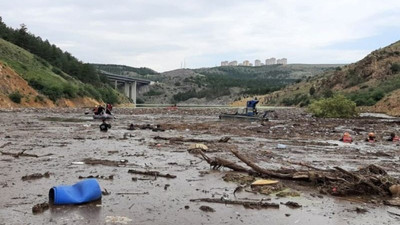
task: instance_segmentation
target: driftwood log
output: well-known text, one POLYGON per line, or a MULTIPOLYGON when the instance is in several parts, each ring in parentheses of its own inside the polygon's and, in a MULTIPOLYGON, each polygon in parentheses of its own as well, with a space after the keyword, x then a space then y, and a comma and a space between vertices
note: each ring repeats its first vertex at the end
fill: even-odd
POLYGON ((253 208, 279 208, 279 204, 260 201, 253 201, 245 200, 247 201, 239 200, 234 200, 215 198, 200 198, 198 199, 192 199, 189 201, 194 202, 204 202, 215 203, 226 204, 243 205, 244 207, 253 208))
POLYGON ((225 143, 229 141, 230 139, 230 137, 223 137, 217 140, 213 140, 197 139, 190 138, 176 137, 165 137, 157 136, 153 138, 156 140, 167 140, 171 142, 188 142, 205 143, 223 142, 225 143))
POLYGON ((131 169, 127 171, 129 172, 128 173, 136 174, 147 175, 157 177, 174 178, 178 177, 175 175, 167 174, 163 174, 157 171, 140 171, 131 169))

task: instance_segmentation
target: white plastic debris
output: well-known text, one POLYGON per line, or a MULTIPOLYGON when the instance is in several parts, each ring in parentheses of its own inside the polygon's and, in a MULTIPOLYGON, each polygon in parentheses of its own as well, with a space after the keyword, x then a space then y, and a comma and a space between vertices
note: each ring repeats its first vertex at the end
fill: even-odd
POLYGON ((277 147, 277 149, 285 149, 288 147, 286 145, 282 144, 278 144, 277 147))

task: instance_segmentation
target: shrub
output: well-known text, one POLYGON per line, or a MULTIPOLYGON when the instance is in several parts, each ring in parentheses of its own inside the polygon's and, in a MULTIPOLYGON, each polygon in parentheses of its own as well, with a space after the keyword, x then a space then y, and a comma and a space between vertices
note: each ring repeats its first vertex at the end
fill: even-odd
POLYGON ((315 91, 316 91, 314 86, 312 86, 309 90, 309 93, 312 97, 315 93, 315 91))
POLYGON ((16 91, 12 93, 7 96, 9 97, 12 102, 13 100, 13 102, 18 104, 21 103, 21 99, 23 96, 17 91, 16 91))
POLYGON ((44 102, 44 97, 40 95, 37 95, 34 100, 34 102, 44 102))
POLYGON ((399 63, 395 63, 391 65, 391 70, 393 74, 399 73, 400 71, 400 64, 399 63))
POLYGON ((335 96, 317 101, 312 102, 311 105, 309 105, 308 109, 313 115, 317 117, 338 118, 348 118, 358 116, 358 113, 356 107, 356 103, 348 99, 342 95, 335 95, 335 96))

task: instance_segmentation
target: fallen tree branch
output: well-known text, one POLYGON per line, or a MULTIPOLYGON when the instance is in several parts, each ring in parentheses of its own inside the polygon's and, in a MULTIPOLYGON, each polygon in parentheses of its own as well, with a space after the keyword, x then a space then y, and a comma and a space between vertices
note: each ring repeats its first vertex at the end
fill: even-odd
POLYGON ((205 202, 214 203, 227 204, 242 205, 246 207, 253 208, 279 208, 279 204, 275 203, 271 203, 260 201, 246 201, 232 200, 224 199, 216 198, 218 199, 208 198, 200 198, 198 199, 192 199, 189 201, 194 202, 205 202))
POLYGON ((3 155, 8 155, 12 156, 16 158, 19 158, 20 156, 29 157, 33 157, 38 158, 39 156, 35 154, 24 153, 25 151, 24 149, 24 151, 16 153, 6 152, 0 151, 2 154, 3 155))
POLYGON ((158 177, 172 178, 176 178, 178 176, 169 174, 163 174, 157 171, 140 171, 131 169, 127 171, 129 172, 128 173, 136 174, 147 175, 158 177))
POLYGON ((249 170, 235 163, 225 159, 215 157, 214 159, 209 158, 203 151, 199 149, 198 152, 213 168, 213 169, 217 169, 221 167, 221 166, 229 168, 235 171, 242 172, 249 172, 249 170))
POLYGON ((228 142, 230 138, 228 137, 223 137, 217 140, 213 140, 195 139, 192 138, 186 139, 182 137, 165 137, 157 136, 153 138, 156 140, 169 140, 171 142, 192 142, 205 143, 222 142, 228 142))
POLYGON ((252 162, 247 158, 239 153, 235 150, 231 150, 232 153, 247 165, 253 169, 255 171, 261 174, 276 178, 287 179, 293 178, 293 175, 291 174, 283 174, 275 172, 275 171, 264 169, 252 162))

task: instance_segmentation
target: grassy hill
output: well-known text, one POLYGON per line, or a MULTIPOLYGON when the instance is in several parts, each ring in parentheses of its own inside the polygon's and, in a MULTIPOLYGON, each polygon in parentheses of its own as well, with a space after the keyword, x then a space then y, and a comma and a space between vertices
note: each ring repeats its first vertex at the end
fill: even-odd
POLYGON ((352 100, 356 102, 357 106, 373 106, 374 111, 389 112, 389 108, 397 107, 400 103, 397 103, 398 93, 398 89, 400 89, 400 40, 384 48, 373 51, 363 59, 355 63, 337 68, 333 71, 327 72, 296 84, 291 85, 279 91, 264 96, 260 96, 262 104, 273 105, 297 105, 304 106, 309 104, 313 100, 325 97, 329 97, 336 93, 341 93, 352 100))
MULTIPOLYGON (((45 60, 29 52, 22 48, 0 38, 0 62, 6 67, 12 70, 27 82, 28 85, 40 94, 38 98, 44 100, 49 99, 53 102, 60 105, 65 105, 66 100, 89 98, 93 99, 93 101, 81 100, 93 106, 93 102, 104 101, 104 93, 100 93, 100 91, 91 84, 84 83, 77 79, 65 73, 45 60)), ((6 94, 11 91, 17 91, 15 90, 6 90, 6 87, 3 87, 3 94, 6 94)), ((20 87, 18 92, 23 93, 25 92, 21 89, 25 89, 28 87, 20 87)), ((12 72, 8 72, 7 76, 12 72)), ((111 88, 107 92, 112 91, 111 88)), ((4 79, 8 78, 6 75, 4 79)))

